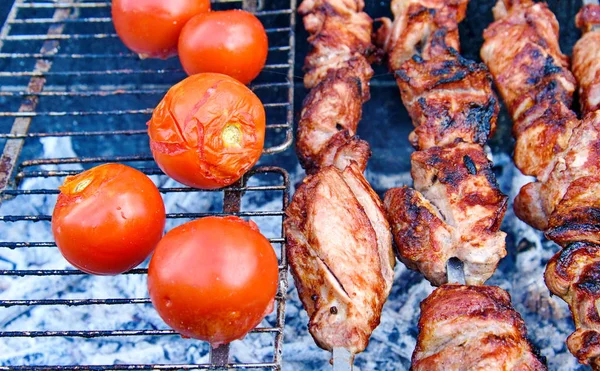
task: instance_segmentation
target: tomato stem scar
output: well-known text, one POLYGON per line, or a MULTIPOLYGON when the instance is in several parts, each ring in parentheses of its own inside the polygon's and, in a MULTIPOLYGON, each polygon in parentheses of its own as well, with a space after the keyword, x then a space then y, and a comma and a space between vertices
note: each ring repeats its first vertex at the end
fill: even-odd
POLYGON ((229 123, 225 127, 222 131, 221 136, 225 147, 241 147, 242 141, 242 133, 239 124, 229 123))
POLYGON ((73 190, 73 193, 78 193, 82 191, 92 182, 93 178, 87 178, 83 180, 76 185, 73 190))

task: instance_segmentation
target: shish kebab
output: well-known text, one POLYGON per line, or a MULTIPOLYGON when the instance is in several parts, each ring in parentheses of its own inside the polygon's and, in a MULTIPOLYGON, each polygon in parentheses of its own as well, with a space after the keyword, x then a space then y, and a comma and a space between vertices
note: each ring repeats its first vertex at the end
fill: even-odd
POLYGON ((370 152, 369 144, 354 135, 362 112, 362 103, 369 99, 369 81, 373 73, 368 59, 375 49, 371 42, 372 20, 363 10, 364 0, 303 0, 298 11, 310 36, 308 40, 313 47, 306 57, 304 84, 310 91, 303 104, 297 135, 296 151, 302 164, 308 175, 298 188, 286 212, 287 217, 284 223, 287 255, 299 296, 310 319, 308 329, 318 346, 333 352, 334 370, 351 369, 354 355, 365 350, 372 332, 379 323, 382 309, 392 287, 395 260, 392 248, 392 238, 382 203, 363 175, 370 152))
POLYGON ((567 338, 567 346, 580 363, 591 365, 594 370, 600 370, 600 314, 597 303, 600 298, 600 201, 600 112, 598 106, 599 69, 600 33, 592 30, 592 25, 600 23, 599 7, 584 7, 578 15, 577 24, 585 33, 574 49, 573 68, 580 85, 581 106, 585 115, 581 121, 570 108, 576 80, 568 68, 568 58, 561 53, 558 43, 558 22, 546 4, 525 0, 515 1, 499 0, 494 9, 495 22, 485 31, 481 56, 492 72, 499 90, 513 119, 516 142, 514 157, 517 166, 524 174, 536 176, 537 180, 524 186, 515 200, 515 211, 517 216, 532 226, 545 232, 546 237, 563 247, 548 263, 545 274, 545 280, 549 290, 568 302, 577 330, 567 338))
POLYGON ((499 105, 491 87, 491 78, 484 66, 464 59, 459 54, 458 24, 465 16, 467 0, 393 0, 392 5, 395 21, 386 20, 378 35, 389 57, 390 69, 395 72, 403 100, 416 127, 409 139, 417 150, 411 157, 415 190, 405 187, 387 191, 385 202, 401 260, 410 267, 421 271, 430 282, 441 286, 422 302, 417 345, 412 358, 412 370, 468 370, 475 369, 546 370, 545 366, 526 338, 526 329, 522 318, 512 307, 509 294, 498 287, 481 286, 493 273, 499 260, 505 256, 504 233, 498 230, 506 208, 506 197, 499 191, 483 146, 494 130, 499 105), (458 258, 463 262, 466 285, 445 283, 456 282, 453 259, 458 258))
POLYGON ((400 259, 409 267, 420 271, 433 284, 438 286, 446 282, 446 267, 449 259, 455 257, 463 261, 466 284, 482 285, 494 272, 500 259, 506 255, 505 233, 499 230, 507 205, 507 198, 498 188, 491 164, 482 146, 494 132, 499 106, 491 86, 492 82, 485 66, 462 58, 459 54, 458 24, 465 16, 468 0, 394 0, 391 7, 396 21, 384 20, 379 33, 379 39, 388 55, 389 69, 394 71, 403 101, 416 128, 408 137, 416 150, 411 156, 411 173, 414 183, 414 189, 407 187, 391 189, 386 193, 385 201, 400 259))

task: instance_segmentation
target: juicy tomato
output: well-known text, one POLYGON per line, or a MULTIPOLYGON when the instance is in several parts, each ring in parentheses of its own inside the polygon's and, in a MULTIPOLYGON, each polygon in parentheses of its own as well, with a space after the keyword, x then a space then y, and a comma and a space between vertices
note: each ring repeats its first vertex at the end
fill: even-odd
POLYGON ((213 72, 227 74, 246 84, 256 78, 264 66, 266 61, 268 50, 268 39, 262 23, 251 13, 240 10, 228 10, 199 14, 192 18, 184 27, 181 33, 178 46, 180 60, 183 67, 189 75, 204 72, 213 72))
POLYGON ((64 258, 77 268, 88 273, 102 275, 112 275, 124 272, 136 266, 149 256, 159 241, 163 233, 166 218, 164 204, 158 189, 148 177, 139 171, 121 164, 105 164, 88 170, 66 179, 63 185, 59 187, 60 193, 52 217, 52 231, 58 247, 64 258))
POLYGON ((238 81, 226 75, 208 73, 190 76, 172 87, 155 109, 148 125, 150 145, 154 158, 161 169, 168 175, 179 182, 195 188, 211 189, 223 187, 234 183, 258 161, 263 149, 265 129, 265 112, 262 103, 254 93, 238 81))
POLYGON ((260 323, 264 316, 272 311, 278 280, 278 261, 272 247, 253 222, 247 222, 237 217, 207 217, 186 223, 169 231, 159 243, 151 260, 148 275, 148 287, 151 300, 162 319, 175 330, 184 336, 207 341, 216 346, 241 338, 260 323))
POLYGON ((210 0, 112 0, 112 15, 114 26, 119 37, 128 48, 137 53, 142 57, 167 58, 177 54, 177 43, 182 28, 189 19, 196 15, 210 10, 210 0))

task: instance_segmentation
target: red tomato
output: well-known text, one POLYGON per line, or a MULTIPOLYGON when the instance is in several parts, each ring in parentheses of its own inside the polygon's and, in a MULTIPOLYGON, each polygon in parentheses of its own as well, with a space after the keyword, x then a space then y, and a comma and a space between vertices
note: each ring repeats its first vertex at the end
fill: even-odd
POLYGON ((210 0, 112 0, 112 17, 117 34, 126 46, 133 51, 139 54, 141 58, 151 57, 164 59, 177 54, 177 43, 182 28, 189 19, 196 15, 210 10, 210 0))
POLYGON ((240 339, 260 323, 264 316, 272 311, 278 280, 278 262, 272 247, 253 222, 247 222, 237 217, 207 217, 186 223, 169 231, 159 243, 150 263, 148 277, 148 288, 152 302, 162 319, 175 330, 184 336, 207 341, 214 346, 240 339))
POLYGON ((195 188, 211 189, 223 187, 234 183, 258 161, 263 149, 265 129, 265 113, 263 105, 253 92, 236 80, 226 75, 208 73, 190 76, 170 89, 154 111, 148 126, 150 145, 154 158, 161 169, 168 175, 179 182, 195 188))
POLYGON ((159 191, 150 179, 139 171, 121 164, 104 164, 67 178, 61 188, 52 218, 52 231, 58 247, 64 258, 77 268, 88 273, 102 275, 112 275, 124 272, 138 265, 147 258, 161 238, 165 224, 165 208, 159 191))
POLYGON ((253 14, 240 10, 228 10, 199 14, 191 19, 184 27, 181 33, 178 46, 180 61, 186 72, 190 75, 203 72, 213 72, 227 74, 246 84, 256 78, 264 66, 267 58, 268 48, 268 39, 263 25, 253 14))

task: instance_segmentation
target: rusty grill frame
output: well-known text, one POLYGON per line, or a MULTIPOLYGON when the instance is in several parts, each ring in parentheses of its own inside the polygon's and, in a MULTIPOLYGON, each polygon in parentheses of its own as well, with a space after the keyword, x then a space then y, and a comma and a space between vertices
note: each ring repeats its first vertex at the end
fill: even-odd
MULTIPOLYGON (((163 174, 154 164, 150 154, 69 158, 20 159, 26 140, 33 138, 56 137, 86 137, 146 135, 146 129, 43 132, 30 132, 30 126, 35 117, 42 116, 62 117, 69 116, 150 114, 153 109, 78 111, 37 111, 38 104, 45 97, 100 97, 124 94, 160 94, 166 92, 166 88, 137 88, 113 91, 100 90, 88 91, 45 91, 46 78, 52 76, 71 76, 117 74, 166 74, 178 71, 170 69, 63 71, 52 71, 53 62, 60 59, 89 59, 93 65, 100 58, 138 58, 132 53, 101 53, 71 54, 59 52, 61 44, 69 41, 102 38, 117 38, 116 34, 64 34, 65 26, 71 24, 111 23, 110 17, 78 17, 77 9, 93 9, 110 7, 110 2, 78 0, 15 0, 0 33, 0 61, 9 58, 35 59, 34 69, 27 71, 0 71, 0 78, 29 77, 29 83, 20 90, 8 90, 0 88, 0 98, 5 97, 21 99, 19 109, 10 111, 0 108, 0 118, 14 118, 10 131, 0 130, 0 142, 5 141, 0 161, 0 207, 5 200, 32 195, 56 195, 59 191, 53 188, 19 189, 21 182, 28 178, 62 177, 77 174, 80 170, 70 170, 69 165, 85 166, 107 162, 142 164, 138 169, 150 176, 163 174), (3 47, 7 41, 28 41, 33 40, 44 41, 39 52, 4 52, 3 47), (47 34, 11 34, 11 28, 15 25, 25 26, 48 24, 47 34), (54 9, 53 18, 19 18, 20 9, 54 9), (58 170, 45 170, 43 165, 55 165, 58 170)), ((283 218, 289 199, 290 184, 287 172, 279 167, 260 166, 253 169, 234 185, 220 190, 200 191, 184 187, 158 188, 162 194, 181 192, 219 192, 223 194, 222 212, 203 212, 167 213, 167 219, 187 219, 213 215, 235 215, 243 217, 262 217, 275 216, 283 218), (257 192, 282 192, 282 210, 270 211, 240 211, 243 194, 257 192), (248 180, 262 173, 276 175, 281 181, 266 185, 248 185, 248 180)), ((273 362, 251 363, 231 363, 227 362, 228 346, 223 346, 211 351, 211 363, 197 364, 149 364, 0 366, 0 370, 185 370, 230 368, 235 369, 281 369, 287 283, 287 263, 282 227, 281 236, 269 239, 272 244, 280 244, 279 286, 276 298, 276 324, 272 327, 259 327, 251 333, 273 333, 273 362)), ((258 17, 283 16, 289 15, 289 27, 267 28, 269 39, 281 33, 287 40, 287 45, 271 47, 270 52, 287 52, 287 64, 267 64, 266 70, 285 70, 281 75, 286 80, 251 85, 253 91, 279 89, 287 90, 286 102, 263 102, 269 118, 269 109, 285 107, 286 123, 267 123, 267 138, 272 129, 282 134, 282 141, 265 149, 264 154, 274 154, 288 149, 292 142, 294 85, 293 74, 295 43, 295 14, 296 0, 281 0, 290 7, 272 10, 263 10, 263 0, 212 0, 213 4, 233 3, 227 7, 240 7, 254 12, 258 17)), ((37 331, 0 331, 0 338, 67 337, 89 338, 123 336, 159 336, 178 335, 174 330, 117 330, 37 331)), ((58 299, 0 299, 0 308, 20 306, 75 306, 100 305, 150 304, 150 298, 58 299)), ((0 276, 60 276, 85 275, 82 271, 57 269, 25 270, 0 270, 0 276)), ((31 241, 3 242, 0 235, 0 249, 39 248, 56 248, 56 243, 47 241, 31 241)), ((51 215, 7 215, 1 214, 0 223, 51 221, 51 215)), ((129 275, 147 274, 147 269, 138 268, 125 273, 129 275)))

